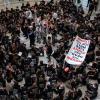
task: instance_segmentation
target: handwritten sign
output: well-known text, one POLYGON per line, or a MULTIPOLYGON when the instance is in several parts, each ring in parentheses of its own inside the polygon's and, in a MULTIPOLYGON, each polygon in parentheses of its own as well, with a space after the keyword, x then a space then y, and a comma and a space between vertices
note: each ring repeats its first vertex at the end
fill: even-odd
POLYGON ((83 62, 85 58, 90 44, 90 40, 81 39, 79 36, 77 36, 72 45, 72 46, 69 51, 65 58, 65 61, 70 64, 75 65, 81 65, 83 62))

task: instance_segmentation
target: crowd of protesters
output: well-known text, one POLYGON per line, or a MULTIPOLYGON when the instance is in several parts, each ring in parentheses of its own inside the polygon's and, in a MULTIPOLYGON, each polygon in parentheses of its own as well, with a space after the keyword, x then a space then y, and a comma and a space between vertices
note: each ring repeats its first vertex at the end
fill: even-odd
POLYGON ((92 11, 95 10, 95 3, 91 0, 90 0, 89 5, 89 13, 85 14, 81 6, 77 7, 72 0, 60 0, 59 2, 55 2, 52 0, 49 2, 41 1, 39 4, 35 3, 32 7, 28 2, 25 6, 23 3, 20 10, 17 6, 16 9, 11 8, 10 11, 7 7, 6 10, 1 10, 0 15, 0 100, 91 100, 97 97, 98 91, 98 85, 100 81, 100 77, 99 58, 97 61, 95 58, 95 53, 96 47, 98 50, 98 56, 99 54, 100 44, 99 40, 100 26, 100 14, 97 14, 95 18, 91 20, 92 11), (91 40, 90 46, 85 60, 81 66, 74 66, 67 64, 64 60, 66 54, 70 48, 73 41, 77 35, 83 38, 91 40), (30 39, 30 49, 26 48, 26 44, 20 42, 20 33, 23 33, 26 39, 30 39), (48 64, 45 64, 42 60, 38 61, 40 56, 44 56, 44 49, 46 53, 48 61, 48 64), (56 68, 51 62, 52 57, 57 61, 56 68), (37 49, 36 44, 43 42, 43 46, 38 48, 37 49), (60 40, 56 38, 58 35, 62 37, 60 40), (85 93, 83 93, 84 89, 82 91, 81 87, 86 89, 85 93), (53 50, 54 47, 57 50, 53 50), (92 2, 92 7, 90 6, 92 2), (66 92, 66 88, 67 90, 69 92, 66 92))

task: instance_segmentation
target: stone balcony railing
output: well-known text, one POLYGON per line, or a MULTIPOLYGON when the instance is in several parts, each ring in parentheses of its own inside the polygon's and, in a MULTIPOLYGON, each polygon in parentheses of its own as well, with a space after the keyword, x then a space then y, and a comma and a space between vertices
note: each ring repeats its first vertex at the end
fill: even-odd
POLYGON ((7 6, 10 10, 10 8, 16 8, 16 6, 21 7, 22 3, 27 4, 25 3, 30 2, 31 6, 32 5, 36 2, 42 1, 40 0, 0 0, 0 9, 5 9, 7 6))

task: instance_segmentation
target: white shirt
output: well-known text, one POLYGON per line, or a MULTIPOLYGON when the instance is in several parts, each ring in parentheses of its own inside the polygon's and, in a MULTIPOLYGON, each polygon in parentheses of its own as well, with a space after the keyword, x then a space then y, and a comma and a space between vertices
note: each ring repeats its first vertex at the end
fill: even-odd
POLYGON ((6 80, 6 89, 8 93, 13 87, 14 85, 14 80, 11 80, 11 82, 9 84, 6 80))
POLYGON ((35 20, 35 24, 38 24, 41 20, 41 18, 40 17, 36 17, 35 20))
POLYGON ((51 37, 51 41, 50 41, 52 44, 52 34, 47 34, 47 40, 48 42, 48 37, 51 37))
POLYGON ((25 12, 25 14, 27 18, 28 19, 32 19, 33 17, 31 10, 29 10, 25 12))
POLYGON ((54 16, 52 17, 56 19, 58 16, 56 12, 54 12, 52 16, 54 16))

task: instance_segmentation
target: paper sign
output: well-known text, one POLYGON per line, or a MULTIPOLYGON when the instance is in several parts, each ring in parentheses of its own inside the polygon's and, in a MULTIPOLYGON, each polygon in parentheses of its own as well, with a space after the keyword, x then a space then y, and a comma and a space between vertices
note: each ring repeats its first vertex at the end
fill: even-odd
POLYGON ((90 44, 90 40, 81 39, 79 36, 77 36, 72 45, 72 46, 69 51, 65 58, 65 61, 70 64, 75 65, 81 65, 83 62, 85 58, 90 44))
POLYGON ((21 56, 22 54, 22 52, 19 52, 18 55, 21 56))

